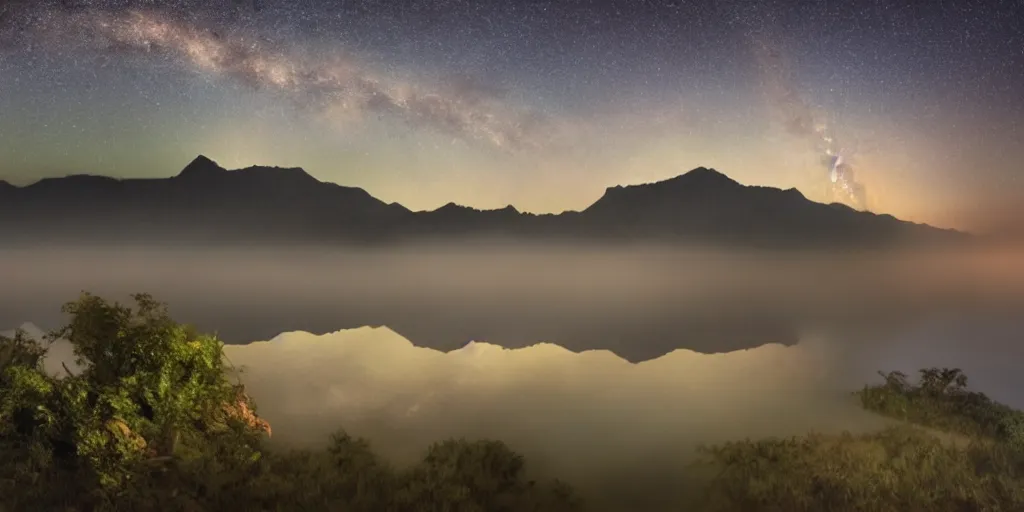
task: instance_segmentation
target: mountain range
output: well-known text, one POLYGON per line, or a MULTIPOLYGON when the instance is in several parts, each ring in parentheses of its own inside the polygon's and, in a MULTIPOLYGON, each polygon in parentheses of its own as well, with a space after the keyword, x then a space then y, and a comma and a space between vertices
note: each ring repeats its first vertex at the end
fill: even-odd
POLYGON ((965 234, 853 209, 839 203, 825 204, 812 201, 795 189, 746 186, 713 169, 700 167, 662 182, 608 188, 600 199, 584 210, 542 215, 521 212, 513 207, 483 211, 451 203, 432 211, 414 212, 397 203, 385 203, 362 189, 319 181, 302 169, 258 166, 230 171, 201 155, 174 177, 154 179, 118 179, 87 174, 44 179, 21 188, 0 180, 0 237, 7 241, 181 243, 304 243, 311 244, 380 243, 414 239, 497 237, 567 241, 623 241, 789 248, 824 247, 874 247, 923 242, 952 242, 965 239, 965 234))

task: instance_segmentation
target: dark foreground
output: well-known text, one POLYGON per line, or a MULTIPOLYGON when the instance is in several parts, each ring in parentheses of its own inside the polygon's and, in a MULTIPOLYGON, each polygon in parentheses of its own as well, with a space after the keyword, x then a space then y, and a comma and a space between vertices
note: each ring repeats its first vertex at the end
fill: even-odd
MULTIPOLYGON (((554 480, 533 480, 530 464, 500 441, 446 440, 431 446, 417 465, 396 469, 377 457, 367 443, 338 431, 325 451, 286 451, 269 446, 271 430, 224 362, 221 341, 170 320, 163 305, 141 295, 132 309, 87 294, 65 308, 71 322, 53 335, 70 340, 87 365, 83 372, 53 378, 42 370, 43 347, 21 335, 0 339, 0 511, 212 510, 325 511, 529 511, 630 510, 639 507, 587 498, 594 493, 554 480)), ((967 378, 956 369, 927 369, 915 384, 899 373, 884 374, 885 381, 856 393, 864 408, 901 421, 891 428, 870 434, 829 436, 814 434, 788 439, 743 440, 703 449, 701 461, 660 500, 665 510, 750 511, 1024 511, 1024 414, 966 389, 967 378)))

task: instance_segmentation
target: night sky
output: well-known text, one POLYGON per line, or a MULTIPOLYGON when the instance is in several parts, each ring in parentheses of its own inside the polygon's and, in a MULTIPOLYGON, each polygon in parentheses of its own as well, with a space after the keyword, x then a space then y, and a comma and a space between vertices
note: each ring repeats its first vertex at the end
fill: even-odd
POLYGON ((45 176, 86 173, 128 177, 173 176, 200 152, 230 168, 257 165, 300 166, 322 180, 363 187, 377 198, 429 210, 450 201, 485 209, 513 204, 525 211, 543 212, 585 208, 609 186, 660 180, 699 166, 714 167, 743 183, 798 188, 813 200, 842 202, 912 220, 973 229, 1013 210, 1024 197, 1024 7, 1021 0, 921 1, 682 1, 341 0, 65 1, 0 0, 0 178, 22 185, 45 176))

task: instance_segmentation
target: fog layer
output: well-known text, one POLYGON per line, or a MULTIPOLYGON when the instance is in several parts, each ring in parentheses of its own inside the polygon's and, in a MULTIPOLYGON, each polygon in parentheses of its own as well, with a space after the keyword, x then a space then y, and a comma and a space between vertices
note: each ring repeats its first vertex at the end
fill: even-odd
POLYGON ((282 332, 297 330, 321 333, 364 326, 387 326, 418 345, 451 351, 474 339, 509 347, 523 347, 550 340, 572 350, 607 349, 631 361, 649 360, 681 347, 703 352, 729 351, 773 342, 792 344, 808 329, 872 330, 905 327, 926 318, 951 314, 1015 315, 1024 301, 1024 260, 1019 252, 913 252, 861 254, 733 252, 652 247, 599 247, 488 245, 441 246, 424 244, 370 250, 300 248, 196 249, 138 248, 0 249, 0 325, 16 325, 28 318, 48 328, 62 322, 59 306, 83 290, 124 300, 130 292, 147 292, 168 303, 175 318, 217 333, 230 344, 270 338, 282 332))

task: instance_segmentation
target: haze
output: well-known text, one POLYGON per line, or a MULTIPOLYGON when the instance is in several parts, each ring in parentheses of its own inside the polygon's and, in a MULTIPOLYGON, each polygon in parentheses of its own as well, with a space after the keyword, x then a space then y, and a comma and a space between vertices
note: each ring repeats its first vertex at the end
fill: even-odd
MULTIPOLYGON (((942 308, 1011 311, 1024 287, 1024 265, 1017 263, 1019 252, 994 250, 871 252, 857 254, 729 251, 661 247, 531 246, 506 243, 444 245, 439 243, 370 249, 298 248, 183 249, 131 247, 103 248, 0 249, 0 279, 5 288, 0 326, 28 320, 50 324, 59 320, 59 306, 83 290, 116 298, 144 290, 169 303, 175 316, 221 335, 229 342, 248 342, 291 330, 325 332, 368 325, 386 325, 420 345, 452 350, 475 338, 514 347, 588 334, 569 326, 609 324, 654 328, 667 321, 696 318, 785 323, 793 332, 823 323, 904 320, 912 316, 935 314, 942 308)), ((681 338, 663 352, 624 358, 647 359, 680 347, 710 352, 733 348, 701 345, 701 340, 681 338)), ((620 340, 623 349, 643 350, 644 340, 620 340)), ((752 344, 784 340, 767 337, 752 344)), ((573 350, 613 347, 573 346, 573 350)))
MULTIPOLYGON (((853 404, 847 393, 877 379, 876 370, 913 370, 931 365, 964 368, 974 386, 1011 405, 1024 406, 1023 380, 1014 363, 1023 357, 1024 320, 1014 318, 1024 298, 1024 265, 1014 252, 876 253, 855 255, 760 253, 654 247, 515 246, 506 244, 423 245, 383 249, 211 249, 121 248, 7 249, 0 252, 0 325, 12 327, 28 321, 45 328, 58 326, 60 305, 83 290, 117 299, 142 290, 170 303, 172 315, 234 343, 226 352, 274 429, 274 443, 303 446, 321 444, 339 427, 369 439, 382 454, 400 464, 415 459, 429 442, 448 437, 498 438, 524 453, 536 471, 564 477, 589 492, 603 492, 633 506, 656 502, 692 458, 697 445, 741 438, 877 428, 883 421, 853 404), (642 482, 628 475, 655 474, 642 482)), ((68 345, 56 344, 46 366, 55 373, 72 360, 68 345)))

